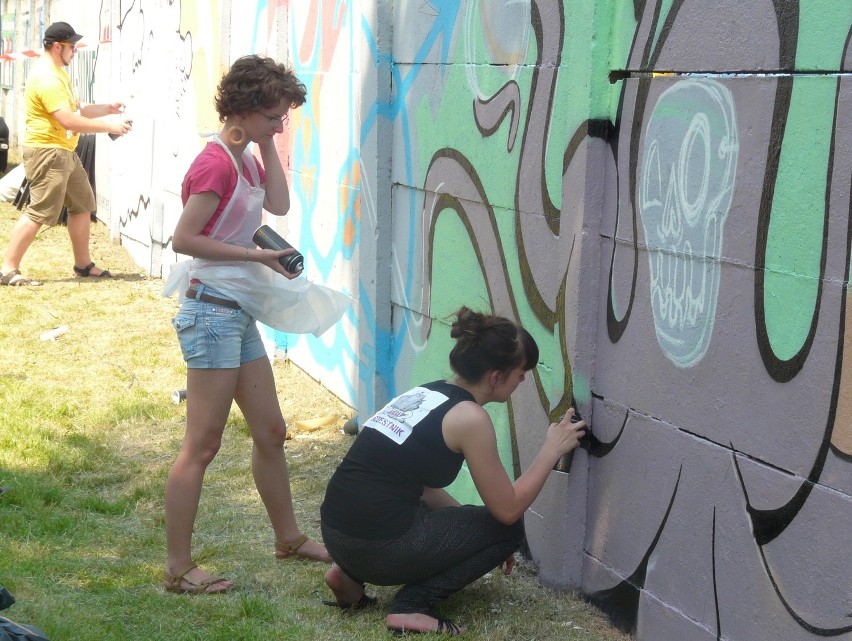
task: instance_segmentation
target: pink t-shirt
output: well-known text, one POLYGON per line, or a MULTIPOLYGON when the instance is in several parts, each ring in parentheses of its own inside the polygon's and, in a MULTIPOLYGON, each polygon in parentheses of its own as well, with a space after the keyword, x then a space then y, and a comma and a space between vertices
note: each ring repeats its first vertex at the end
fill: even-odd
MULTIPOLYGON (((237 173, 231 158, 228 153, 220 144, 210 141, 192 163, 185 176, 182 186, 181 196, 184 207, 191 195, 207 192, 212 192, 219 196, 220 200, 216 210, 211 218, 204 227, 203 234, 208 235, 230 200, 235 190, 237 182, 237 173)), ((261 185, 265 185, 265 172, 258 159, 253 157, 258 169, 261 185)), ((250 173, 244 168, 243 172, 248 182, 252 184, 250 173)))

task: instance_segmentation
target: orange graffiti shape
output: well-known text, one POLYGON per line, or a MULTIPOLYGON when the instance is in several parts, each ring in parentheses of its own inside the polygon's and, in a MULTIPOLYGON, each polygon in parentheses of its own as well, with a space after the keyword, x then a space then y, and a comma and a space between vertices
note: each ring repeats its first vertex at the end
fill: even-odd
POLYGON ((350 172, 346 173, 340 186, 339 193, 339 202, 342 203, 342 213, 344 217, 344 224, 343 239, 346 247, 353 247, 355 242, 356 228, 356 221, 360 221, 360 166, 356 163, 350 172))
POLYGON ((320 70, 327 71, 330 67, 347 11, 347 2, 338 3, 319 0, 313 0, 305 24, 305 29, 301 40, 302 44, 299 51, 300 61, 304 63, 311 59, 318 44, 316 38, 320 38, 321 55, 320 70), (317 17, 320 6, 322 7, 322 16, 319 25, 317 17))

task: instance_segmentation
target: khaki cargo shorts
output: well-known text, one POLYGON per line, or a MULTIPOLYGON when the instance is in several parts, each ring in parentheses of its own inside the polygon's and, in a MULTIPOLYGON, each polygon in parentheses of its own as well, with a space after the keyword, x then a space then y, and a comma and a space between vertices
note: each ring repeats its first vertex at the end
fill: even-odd
POLYGON ((30 191, 30 203, 27 208, 27 216, 34 222, 49 226, 56 225, 64 205, 68 208, 69 215, 94 212, 96 208, 95 198, 87 173, 75 151, 55 148, 31 148, 25 147, 23 151, 23 160, 30 191))

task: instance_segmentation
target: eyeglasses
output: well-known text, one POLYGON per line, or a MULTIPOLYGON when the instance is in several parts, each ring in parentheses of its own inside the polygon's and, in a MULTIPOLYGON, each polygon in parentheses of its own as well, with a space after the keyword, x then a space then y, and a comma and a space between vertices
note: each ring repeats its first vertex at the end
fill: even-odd
POLYGON ((286 113, 281 116, 277 116, 264 114, 261 113, 262 116, 268 120, 271 125, 273 123, 277 125, 282 124, 288 121, 289 117, 289 113, 286 113))
POLYGON ((71 48, 72 52, 76 52, 78 48, 76 44, 71 43, 67 42, 60 42, 58 43, 62 46, 66 46, 71 48))

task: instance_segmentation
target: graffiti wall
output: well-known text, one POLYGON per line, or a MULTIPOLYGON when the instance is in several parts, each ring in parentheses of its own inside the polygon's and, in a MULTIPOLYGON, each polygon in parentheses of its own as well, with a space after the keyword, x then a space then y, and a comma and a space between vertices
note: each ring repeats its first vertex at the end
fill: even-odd
MULTIPOLYGON (((540 367, 505 407, 493 409, 508 470, 523 469, 540 446, 548 420, 575 399, 594 427, 594 446, 576 454, 570 474, 555 473, 526 519, 530 548, 546 583, 577 586, 639 640, 851 638, 852 560, 846 551, 852 526, 852 460, 845 330, 850 244, 852 9, 847 3, 818 2, 646 0, 607 3, 531 2, 396 2, 394 18, 393 283, 393 379, 396 390, 449 374, 447 316, 462 303, 492 310, 524 322, 543 347, 540 367)), ((464 477, 453 488, 460 497, 475 496, 464 477)))
MULTIPOLYGON (((411 386, 449 375, 449 316, 462 304, 516 318, 535 336, 542 360, 505 406, 490 407, 506 471, 517 476, 537 454, 549 421, 575 403, 594 429, 591 447, 576 451, 569 473, 554 472, 525 519, 529 551, 545 584, 578 588, 641 641, 852 639, 852 371, 846 333, 852 211, 852 5, 834 0, 402 0, 390 3, 371 0, 103 0, 78 20, 87 37, 89 81, 95 100, 124 99, 135 122, 132 136, 98 142, 98 210, 136 261, 154 275, 166 275, 177 259, 169 240, 180 210, 180 182, 191 160, 219 126, 212 102, 217 82, 232 59, 248 53, 265 53, 291 63, 308 88, 308 101, 292 118, 278 145, 291 185, 293 209, 276 227, 306 255, 307 275, 344 291, 357 301, 341 322, 321 337, 278 334, 269 337, 363 416, 411 386)), ((465 470, 450 489, 463 501, 479 500, 465 470)), ((50 20, 67 19, 77 0, 56 0, 48 9, 50 20)), ((6 1, 3 15, 24 11, 6 1)))
POLYGON ((631 37, 610 146, 616 171, 606 179, 613 206, 605 207, 601 228, 602 259, 593 389, 595 434, 606 444, 592 453, 583 589, 643 638, 774 639, 849 638, 852 560, 833 551, 852 524, 852 462, 846 405, 849 373, 844 357, 852 163, 850 129, 852 7, 826 2, 670 2, 647 2, 634 6, 631 37))
MULTIPOLYGON (((362 229, 375 229, 375 205, 361 193, 375 194, 365 176, 360 147, 374 135, 361 110, 362 95, 371 93, 364 80, 371 75, 374 63, 364 66, 357 52, 362 48, 363 17, 350 2, 287 2, 287 40, 293 67, 308 89, 307 103, 291 117, 292 212, 288 217, 289 240, 305 254, 307 276, 327 282, 359 301, 347 310, 341 321, 321 336, 278 334, 276 339, 292 359, 353 407, 358 405, 359 393, 368 397, 376 369, 375 338, 375 268, 378 258, 369 233, 362 237, 362 229)), ((377 157, 374 148, 368 157, 377 157)))

